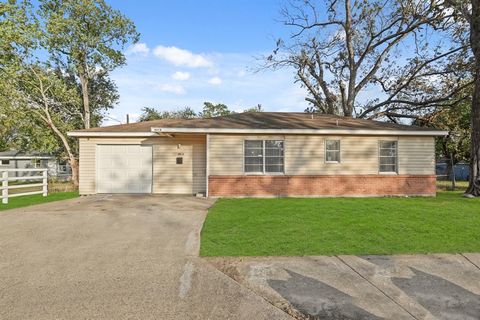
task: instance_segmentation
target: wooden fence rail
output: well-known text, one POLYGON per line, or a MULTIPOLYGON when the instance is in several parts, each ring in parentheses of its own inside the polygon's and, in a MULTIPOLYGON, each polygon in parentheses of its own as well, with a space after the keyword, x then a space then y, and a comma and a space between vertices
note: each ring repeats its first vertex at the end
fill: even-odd
POLYGON ((8 204, 8 199, 14 197, 38 194, 42 194, 45 198, 48 194, 48 169, 0 169, 1 192, 2 204, 8 204), (30 191, 19 193, 9 193, 9 190, 17 189, 30 188, 40 188, 41 186, 41 190, 34 191, 30 191), (32 180, 40 180, 43 182, 39 183, 9 184, 9 182, 14 181, 30 181, 32 180), (25 172, 34 174, 35 175, 17 176, 12 177, 8 174, 12 172, 14 173, 21 172, 25 172))

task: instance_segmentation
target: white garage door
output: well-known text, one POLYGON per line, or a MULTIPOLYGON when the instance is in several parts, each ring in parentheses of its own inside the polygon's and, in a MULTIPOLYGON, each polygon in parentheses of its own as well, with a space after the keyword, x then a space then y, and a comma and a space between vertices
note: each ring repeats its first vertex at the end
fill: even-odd
POLYGON ((97 193, 151 193, 152 189, 152 147, 140 145, 97 145, 97 193))

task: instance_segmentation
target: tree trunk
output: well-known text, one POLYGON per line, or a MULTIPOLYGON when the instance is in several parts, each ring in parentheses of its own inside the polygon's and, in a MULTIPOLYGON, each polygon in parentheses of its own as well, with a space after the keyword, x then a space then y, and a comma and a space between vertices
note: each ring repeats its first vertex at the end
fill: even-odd
POLYGON ((84 128, 88 130, 91 126, 90 121, 90 111, 89 100, 88 79, 85 74, 81 73, 79 75, 81 86, 83 102, 84 114, 84 128))
POLYGON ((69 158, 69 162, 72 169, 72 182, 75 188, 78 188, 79 183, 78 170, 78 164, 77 160, 74 155, 67 139, 63 133, 59 130, 53 122, 47 110, 46 114, 47 118, 47 123, 54 132, 60 139, 62 142, 67 153, 69 158))
POLYGON ((72 176, 71 179, 73 184, 76 189, 78 189, 79 183, 79 167, 77 159, 73 158, 69 158, 69 162, 71 167, 72 172, 72 176))
POLYGON ((451 181, 451 189, 453 192, 456 188, 456 184, 455 167, 455 163, 453 154, 451 154, 450 157, 449 165, 447 165, 447 177, 450 177, 451 181), (449 167, 449 171, 448 169, 449 167))
POLYGON ((469 185, 465 193, 475 196, 480 196, 480 0, 471 0, 472 6, 472 13, 470 21, 470 43, 475 59, 475 77, 474 92, 472 101, 471 124, 471 146, 470 169, 469 185))

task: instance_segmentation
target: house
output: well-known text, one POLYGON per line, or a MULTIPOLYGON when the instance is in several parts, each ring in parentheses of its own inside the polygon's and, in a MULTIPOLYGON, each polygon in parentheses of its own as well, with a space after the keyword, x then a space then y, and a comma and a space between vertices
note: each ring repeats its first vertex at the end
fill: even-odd
POLYGON ((250 112, 205 119, 167 119, 95 128, 70 132, 69 136, 79 137, 79 189, 81 194, 112 193, 202 194, 209 196, 365 196, 410 195, 434 196, 436 191, 434 138, 447 132, 425 128, 367 120, 315 114, 271 112, 250 112))
MULTIPOLYGON (((13 150, 9 151, 0 152, 0 171, 3 169, 28 169, 47 168, 49 177, 68 178, 71 174, 71 169, 69 165, 65 163, 61 164, 55 156, 49 153, 33 152, 25 152, 13 150)), ((19 176, 32 175, 32 172, 12 172, 10 176, 19 176)))

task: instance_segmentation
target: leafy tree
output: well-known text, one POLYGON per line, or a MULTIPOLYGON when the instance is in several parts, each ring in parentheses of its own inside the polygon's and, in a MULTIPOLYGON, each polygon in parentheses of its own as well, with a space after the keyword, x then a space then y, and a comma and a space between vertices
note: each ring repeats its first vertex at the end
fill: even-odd
MULTIPOLYGON (((167 111, 160 111, 154 108, 148 107, 142 108, 142 113, 138 121, 147 121, 161 119, 181 119, 204 118, 208 118, 227 115, 232 113, 225 104, 214 104, 210 102, 205 102, 204 105, 203 111, 197 114, 194 110, 188 107, 179 110, 167 111)), ((256 106, 245 110, 242 112, 262 112, 264 111, 260 103, 256 106)))
MULTIPOLYGON (((442 158, 446 159, 447 169, 447 176, 455 177, 452 173, 455 165, 460 162, 469 160, 470 154, 471 110, 470 100, 473 87, 471 85, 466 92, 459 95, 466 98, 454 105, 441 108, 431 114, 416 119, 413 124, 423 126, 429 126, 448 131, 448 136, 436 138, 436 154, 437 158, 442 158)), ((456 181, 452 178, 452 190, 455 190, 456 181)))
POLYGON ((67 157, 72 168, 72 181, 78 185, 78 166, 77 159, 78 149, 76 140, 67 136, 65 132, 100 123, 105 110, 113 105, 119 97, 115 85, 108 76, 110 70, 126 62, 121 50, 131 39, 136 40, 137 34, 132 23, 117 11, 113 10, 102 1, 41 1, 40 15, 35 15, 28 0, 20 1, 11 0, 0 4, 0 54, 0 108, 9 116, 0 118, 7 137, 1 139, 0 143, 5 146, 20 146, 27 149, 32 148, 32 141, 37 149, 52 149, 57 145, 67 157), (43 135, 38 135, 41 139, 36 140, 38 132, 43 130, 43 135), (14 125, 8 120, 13 118, 14 125), (21 139, 26 136, 31 139, 21 139))
POLYGON ((44 34, 46 47, 57 64, 63 69, 71 71, 79 82, 83 105, 83 120, 85 128, 90 128, 92 107, 101 112, 112 107, 112 104, 98 103, 99 94, 92 100, 99 83, 103 83, 107 88, 111 88, 112 84, 108 77, 108 73, 116 68, 125 64, 125 57, 122 51, 127 44, 137 42, 139 37, 133 22, 118 11, 106 4, 104 0, 40 0, 40 15, 43 19, 44 34))
MULTIPOLYGON (((37 126, 45 127, 50 129, 50 133, 59 141, 67 157, 72 170, 72 180, 75 186, 78 186, 78 163, 76 157, 78 152, 75 140, 66 136, 66 132, 77 129, 81 123, 81 102, 74 88, 68 86, 63 79, 51 67, 37 62, 25 64, 18 69, 15 79, 15 86, 9 94, 15 93, 14 114, 18 115, 17 119, 23 121, 26 125, 26 129, 30 129, 32 133, 36 132, 37 126)), ((19 133, 25 133, 25 129, 19 133)), ((1 93, 5 96, 5 91, 1 93)))
POLYGON ((142 108, 142 113, 139 118, 139 122, 148 121, 162 119, 190 119, 198 117, 194 110, 188 107, 179 110, 169 111, 160 111, 154 108, 148 107, 144 107, 146 108, 142 108))
POLYGON ((227 105, 221 103, 215 104, 214 104, 210 102, 204 102, 203 111, 198 115, 203 118, 208 118, 220 116, 224 116, 232 113, 233 112, 229 110, 227 105))
POLYGON ((0 151, 7 150, 38 151, 40 150, 44 152, 58 153, 62 151, 54 134, 49 130, 45 130, 45 125, 39 121, 36 117, 26 114, 21 110, 12 106, 11 101, 6 101, 4 94, 0 94, 0 151))
POLYGON ((465 69, 457 63, 466 62, 469 54, 464 35, 460 33, 456 34, 458 39, 452 43, 451 36, 457 24, 451 11, 445 10, 444 1, 386 0, 353 1, 349 0, 293 0, 283 11, 285 25, 293 29, 291 41, 278 40, 276 49, 265 60, 265 68, 293 67, 296 72, 295 80, 307 89, 309 95, 305 98, 314 107, 309 111, 365 118, 386 117, 401 117, 419 108, 434 107, 450 99, 468 85, 460 81, 466 76, 459 71, 465 69), (449 78, 449 87, 440 88, 438 84, 449 78), (383 93, 372 97, 365 93, 370 90, 383 93))
MULTIPOLYGON (((119 93, 116 85, 110 78, 108 73, 98 71, 88 83, 90 108, 91 112, 90 117, 91 126, 94 127, 100 126, 106 114, 106 112, 119 102, 119 93)), ((57 65, 58 74, 67 82, 69 86, 76 87, 79 96, 82 96, 82 92, 81 85, 77 82, 77 78, 74 72, 70 69, 64 69, 57 65)), ((84 121, 84 115, 82 112, 81 116, 84 121)))
POLYGON ((258 104, 258 105, 244 110, 244 112, 264 112, 263 108, 261 104, 258 104))

